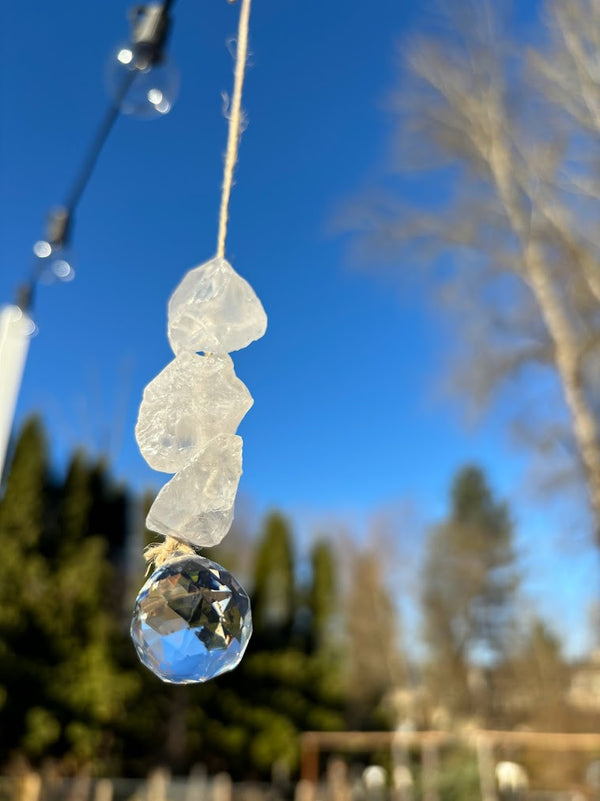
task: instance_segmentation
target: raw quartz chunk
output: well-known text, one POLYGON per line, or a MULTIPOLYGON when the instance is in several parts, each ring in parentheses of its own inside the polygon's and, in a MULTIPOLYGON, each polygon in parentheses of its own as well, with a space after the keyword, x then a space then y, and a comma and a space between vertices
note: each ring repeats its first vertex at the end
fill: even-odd
POLYGON ((144 391, 135 431, 137 442, 143 457, 154 470, 174 473, 182 469, 219 433, 234 434, 239 424, 252 405, 253 400, 246 386, 236 377, 232 360, 227 354, 202 356, 183 351, 150 382, 144 391))
POLYGON ((242 441, 240 437, 232 434, 220 434, 211 440, 197 456, 162 488, 151 507, 145 523, 149 529, 200 547, 210 547, 218 544, 228 532, 233 520, 233 508, 238 485, 242 470, 242 441))
POLYGON ((176 355, 184 351, 224 354, 243 348, 264 335, 267 325, 267 317, 260 301, 247 281, 237 274, 228 261, 220 257, 215 257, 209 261, 189 271, 171 296, 168 306, 168 339, 176 355))

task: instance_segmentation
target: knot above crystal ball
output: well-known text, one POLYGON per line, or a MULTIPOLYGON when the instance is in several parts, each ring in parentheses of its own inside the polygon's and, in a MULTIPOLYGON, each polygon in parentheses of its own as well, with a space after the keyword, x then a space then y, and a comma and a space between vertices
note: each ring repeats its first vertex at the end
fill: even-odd
POLYGON ((136 601, 131 627, 131 635, 139 657, 143 664, 164 681, 179 684, 203 682, 235 668, 240 662, 252 633, 252 623, 249 598, 235 577, 217 563, 196 555, 185 555, 168 561, 155 571, 141 589, 136 601))

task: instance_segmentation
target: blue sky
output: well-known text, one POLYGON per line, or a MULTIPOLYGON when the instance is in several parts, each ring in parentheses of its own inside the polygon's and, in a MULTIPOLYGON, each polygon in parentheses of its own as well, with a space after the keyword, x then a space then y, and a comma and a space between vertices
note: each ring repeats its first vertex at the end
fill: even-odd
MULTIPOLYGON (((237 371, 256 400, 240 429, 245 442, 242 490, 262 511, 276 505, 289 511, 305 538, 326 519, 340 519, 363 535, 373 514, 409 500, 425 524, 443 515, 452 474, 467 461, 483 464, 497 493, 511 498, 518 526, 519 546, 528 567, 528 590, 557 628, 571 632, 571 648, 577 650, 584 642, 587 608, 597 581, 598 562, 583 533, 566 546, 561 519, 523 488, 530 457, 510 445, 502 405, 473 429, 464 429, 456 407, 436 392, 452 343, 421 292, 396 289, 353 265, 344 237, 332 234, 331 221, 350 196, 376 180, 386 161, 391 127, 383 102, 397 77, 397 42, 427 25, 426 4, 384 0, 368 7, 358 0, 318 5, 296 0, 255 0, 251 23, 251 60, 244 100, 250 123, 244 135, 232 200, 228 255, 235 268, 253 284, 270 318, 265 338, 234 355, 237 371)), ((76 215, 74 238, 77 278, 73 283, 41 288, 37 308, 38 335, 32 343, 17 418, 33 410, 41 411, 49 427, 58 465, 77 442, 110 452, 117 475, 139 487, 160 485, 165 477, 150 470, 139 455, 132 432, 143 387, 171 358, 165 331, 167 298, 187 269, 213 256, 226 127, 219 92, 231 90, 232 61, 224 42, 235 33, 238 7, 221 0, 178 0, 170 49, 182 75, 182 91, 171 114, 154 122, 120 118, 76 215)), ((127 37, 124 0, 107 0, 93 6, 71 0, 47 4, 26 0, 5 7, 1 56, 2 100, 0 151, 0 302, 9 302, 28 268, 32 243, 40 238, 47 208, 62 201, 105 105, 104 70, 109 52, 127 37)), ((408 551, 420 550, 420 535, 398 521, 408 551)))

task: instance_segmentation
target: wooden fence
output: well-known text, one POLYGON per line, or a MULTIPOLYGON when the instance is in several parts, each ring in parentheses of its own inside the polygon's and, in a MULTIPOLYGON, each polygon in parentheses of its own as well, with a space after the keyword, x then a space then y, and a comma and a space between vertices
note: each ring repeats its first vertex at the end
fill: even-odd
MULTIPOLYGON (((527 731, 496 731, 471 729, 456 733, 437 731, 336 732, 305 732, 301 737, 301 782, 305 788, 303 801, 318 801, 315 791, 320 773, 321 754, 366 753, 389 751, 392 770, 392 793, 397 801, 413 801, 413 789, 408 764, 409 750, 417 750, 420 756, 421 790, 422 801, 439 801, 438 780, 441 748, 452 746, 461 746, 473 750, 477 761, 481 801, 500 801, 498 789, 498 748, 507 746, 540 749, 553 753, 584 752, 591 757, 600 757, 600 733, 551 733, 527 731)), ((598 786, 590 788, 589 797, 600 800, 600 780, 598 786)), ((332 801, 348 801, 342 792, 332 801)), ((585 801, 586 796, 579 788, 580 795, 578 801, 585 801)), ((571 798, 567 788, 565 798, 571 798)), ((582 776, 581 788, 586 782, 582 776)), ((529 799, 535 794, 527 793, 529 799)))
MULTIPOLYGON (((87 775, 66 779, 57 775, 24 772, 15 777, 0 777, 0 801, 355 801, 346 766, 339 755, 352 753, 373 754, 388 750, 391 773, 389 784, 381 768, 372 773, 373 787, 369 786, 368 773, 364 774, 363 801, 415 801, 415 796, 424 801, 441 801, 438 788, 441 751, 453 746, 471 749, 476 758, 480 789, 479 797, 464 801, 503 801, 506 796, 498 789, 498 750, 509 745, 543 749, 548 752, 585 752, 591 760, 600 758, 600 734, 590 733, 575 734, 470 730, 459 734, 437 731, 413 732, 306 732, 301 737, 301 779, 294 785, 285 782, 261 783, 234 783, 226 772, 209 778, 202 765, 194 768, 188 777, 171 777, 166 768, 155 769, 146 780, 122 779, 94 779, 87 775), (420 787, 417 795, 413 783, 409 755, 417 751, 419 761, 420 787)), ((597 786, 574 788, 565 788, 564 792, 542 792, 512 793, 511 799, 521 798, 530 801, 600 801, 600 760, 597 786)))

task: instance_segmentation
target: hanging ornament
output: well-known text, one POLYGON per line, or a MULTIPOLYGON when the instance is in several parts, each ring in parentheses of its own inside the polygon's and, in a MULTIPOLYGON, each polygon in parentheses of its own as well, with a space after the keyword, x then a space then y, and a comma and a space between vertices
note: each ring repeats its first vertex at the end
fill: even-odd
POLYGON ((235 497, 242 470, 242 439, 234 432, 254 401, 244 384, 236 377, 230 354, 264 335, 267 324, 266 313, 253 290, 224 257, 230 195, 241 129, 241 99, 247 51, 250 0, 242 0, 238 37, 234 90, 230 114, 216 257, 187 272, 168 303, 168 339, 176 356, 144 390, 135 433, 141 453, 152 468, 175 474, 159 492, 147 515, 146 526, 166 539, 147 548, 146 557, 156 568, 137 596, 131 627, 132 638, 141 662, 164 681, 179 684, 202 682, 238 666, 252 633, 250 602, 240 583, 225 568, 199 555, 197 549, 219 544, 233 523, 235 497))
POLYGON ((206 681, 237 666, 243 655, 252 631, 249 597, 235 578, 217 563, 193 554, 176 556, 170 559, 154 572, 142 588, 137 599, 131 627, 132 638, 141 662, 164 681, 183 684, 206 681))

